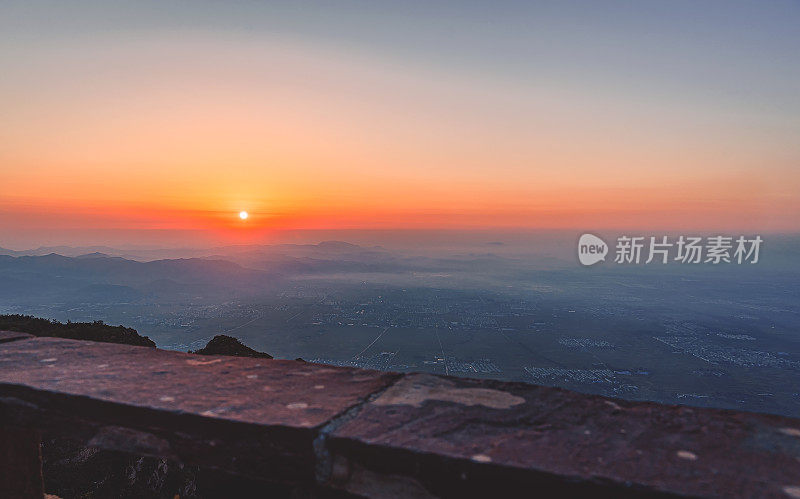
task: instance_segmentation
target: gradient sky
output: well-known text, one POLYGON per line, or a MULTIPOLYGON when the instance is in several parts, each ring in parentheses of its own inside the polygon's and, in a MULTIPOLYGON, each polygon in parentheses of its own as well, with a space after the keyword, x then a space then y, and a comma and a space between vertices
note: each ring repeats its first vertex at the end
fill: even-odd
POLYGON ((173 234, 169 243, 183 243, 174 234, 204 233, 216 242, 267 241, 275 231, 296 229, 489 228, 800 231, 800 5, 797 1, 543 2, 279 2, 223 1, 2 1, 0 10, 0 246, 16 248, 46 244, 91 244, 140 240, 143 235, 173 234), (235 215, 242 209, 252 214, 244 223, 235 215))

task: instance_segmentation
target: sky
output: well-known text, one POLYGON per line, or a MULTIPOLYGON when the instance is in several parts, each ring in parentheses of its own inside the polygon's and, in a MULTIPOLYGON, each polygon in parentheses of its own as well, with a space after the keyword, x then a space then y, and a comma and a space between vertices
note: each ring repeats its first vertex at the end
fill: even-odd
POLYGON ((796 1, 419 2, 87 1, 3 1, 0 12, 0 247, 19 249, 50 244, 180 244, 269 242, 282 232, 302 230, 635 230, 774 232, 800 232, 800 4, 796 1))

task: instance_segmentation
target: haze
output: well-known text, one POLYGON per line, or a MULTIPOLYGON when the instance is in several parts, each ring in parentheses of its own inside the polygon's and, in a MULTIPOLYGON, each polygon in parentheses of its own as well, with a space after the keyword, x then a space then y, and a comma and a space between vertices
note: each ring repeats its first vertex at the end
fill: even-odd
POLYGON ((5 2, 0 7, 0 175, 0 229, 2 246, 17 249, 56 244, 145 244, 173 246, 276 242, 289 232, 305 230, 438 230, 623 229, 795 232, 800 224, 800 102, 797 98, 800 8, 796 2, 630 2, 479 5, 471 2, 339 2, 312 9, 299 3, 209 2, 5 2), (244 209, 251 215, 244 224, 237 214, 244 209))

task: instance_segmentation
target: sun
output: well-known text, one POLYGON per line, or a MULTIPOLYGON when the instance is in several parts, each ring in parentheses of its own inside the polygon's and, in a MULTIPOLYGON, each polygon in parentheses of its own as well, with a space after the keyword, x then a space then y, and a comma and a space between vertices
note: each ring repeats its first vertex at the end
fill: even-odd
POLYGON ((238 217, 242 220, 246 220, 249 216, 248 212, 246 211, 240 211, 238 217))

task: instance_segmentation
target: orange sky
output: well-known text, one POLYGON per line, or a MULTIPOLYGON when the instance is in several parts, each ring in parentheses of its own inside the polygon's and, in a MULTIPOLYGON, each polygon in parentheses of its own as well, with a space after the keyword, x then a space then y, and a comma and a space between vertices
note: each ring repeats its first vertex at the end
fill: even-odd
POLYGON ((257 240, 278 229, 337 228, 610 228, 793 231, 800 229, 800 145, 796 114, 726 98, 706 98, 632 80, 619 87, 610 81, 528 76, 471 66, 445 67, 427 60, 273 33, 185 29, 93 34, 37 40, 20 52, 10 38, 0 49, 5 76, 0 81, 0 227, 9 245, 29 243, 52 229, 208 230, 223 241, 257 240), (252 216, 243 223, 236 215, 246 209, 252 216))

